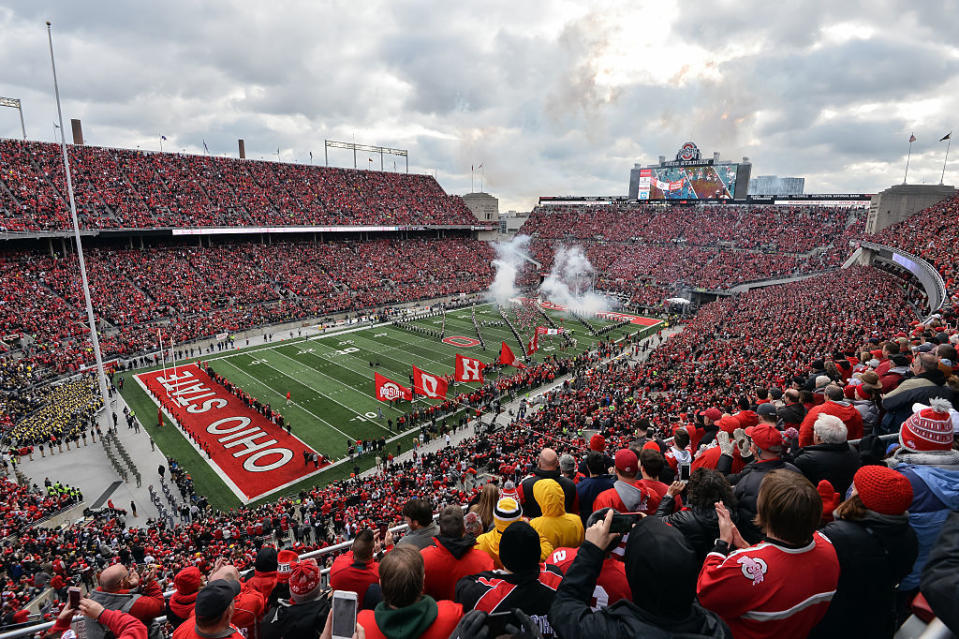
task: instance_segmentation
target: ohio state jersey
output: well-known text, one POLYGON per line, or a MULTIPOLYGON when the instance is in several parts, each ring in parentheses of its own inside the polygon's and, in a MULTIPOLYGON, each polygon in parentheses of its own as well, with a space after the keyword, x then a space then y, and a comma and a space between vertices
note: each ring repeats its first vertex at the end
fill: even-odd
MULTIPOLYGON (((596 611, 609 606, 622 599, 631 600, 631 591, 626 577, 624 563, 612 557, 605 559, 590 601, 591 610, 596 611)), ((555 565, 565 574, 573 562, 578 552, 578 548, 560 547, 551 554, 546 563, 555 565)))

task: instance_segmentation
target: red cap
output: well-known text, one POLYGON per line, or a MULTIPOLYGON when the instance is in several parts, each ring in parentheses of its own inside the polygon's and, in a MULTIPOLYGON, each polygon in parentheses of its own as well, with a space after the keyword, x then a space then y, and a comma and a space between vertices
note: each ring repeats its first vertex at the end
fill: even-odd
POLYGON ((722 416, 722 414, 718 408, 714 407, 711 407, 701 412, 698 414, 714 422, 719 420, 722 416))
POLYGON ((870 510, 887 515, 902 515, 909 507, 913 498, 913 491, 911 483, 906 476, 899 472, 885 466, 869 465, 861 467, 855 474, 853 482, 864 505, 870 510))
POLYGON ((597 433, 590 438, 589 443, 589 449, 593 451, 602 452, 605 450, 605 444, 606 446, 605 438, 601 434, 597 433))
POLYGON ((185 595, 194 593, 198 591, 200 587, 202 579, 200 570, 194 566, 190 566, 179 571, 174 578, 174 584, 178 592, 185 595))
POLYGON ((762 424, 745 429, 745 434, 750 437, 757 447, 763 450, 769 450, 772 448, 782 446, 782 434, 779 430, 772 426, 767 424, 762 424))
POLYGON ((636 473, 638 469, 638 459, 636 455, 632 450, 626 449, 620 449, 615 455, 615 468, 622 473, 628 475, 632 475, 636 473))
POLYGON ((735 430, 741 427, 740 420, 734 416, 727 415, 718 420, 717 424, 721 430, 732 435, 735 430))
POLYGON ((658 452, 662 452, 659 446, 654 440, 649 440, 643 445, 643 450, 653 450, 658 452))

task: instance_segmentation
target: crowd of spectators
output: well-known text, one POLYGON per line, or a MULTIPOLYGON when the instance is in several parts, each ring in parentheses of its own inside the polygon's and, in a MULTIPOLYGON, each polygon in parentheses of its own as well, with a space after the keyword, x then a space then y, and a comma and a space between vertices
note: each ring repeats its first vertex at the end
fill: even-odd
MULTIPOLYGON (((407 301, 483 291, 491 278, 489 245, 471 239, 451 238, 447 239, 381 239, 364 242, 277 242, 266 246, 250 243, 205 247, 179 245, 146 249, 91 249, 86 252, 87 270, 105 358, 128 356, 157 349, 157 327, 162 323, 162 336, 179 344, 223 332, 232 332, 260 325, 361 310, 407 301)), ((0 272, 5 282, 0 313, 1 334, 18 340, 26 358, 4 364, 2 382, 11 386, 32 375, 33 368, 73 371, 92 363, 76 257, 12 251, 0 260, 0 272), (22 373, 5 382, 7 371, 22 373)))
MULTIPOLYGON (((102 228, 145 228, 235 226, 368 225, 470 225, 476 222, 461 198, 447 195, 432 176, 357 170, 203 156, 81 146, 68 147, 80 226, 102 228)), ((0 139, 0 231, 21 232, 70 229, 70 220, 60 146, 53 143, 0 139)))

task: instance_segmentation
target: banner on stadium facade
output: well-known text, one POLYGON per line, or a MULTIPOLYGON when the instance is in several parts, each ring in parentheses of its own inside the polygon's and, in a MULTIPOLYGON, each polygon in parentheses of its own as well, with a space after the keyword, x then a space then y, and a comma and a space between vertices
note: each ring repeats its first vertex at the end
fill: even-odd
MULTIPOLYGON (((244 504, 283 489, 320 471, 306 461, 315 452, 309 446, 251 407, 210 377, 194 363, 173 368, 136 374, 135 379, 161 407, 162 412, 176 424, 204 460, 244 504)), ((329 464, 323 461, 319 468, 329 464)))

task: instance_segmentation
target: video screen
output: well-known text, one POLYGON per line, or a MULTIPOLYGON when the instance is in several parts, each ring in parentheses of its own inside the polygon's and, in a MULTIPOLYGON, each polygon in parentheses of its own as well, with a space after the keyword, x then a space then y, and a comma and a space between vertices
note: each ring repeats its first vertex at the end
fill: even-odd
POLYGON ((738 164, 664 167, 640 169, 638 198, 651 200, 674 199, 731 199, 735 196, 738 164))

